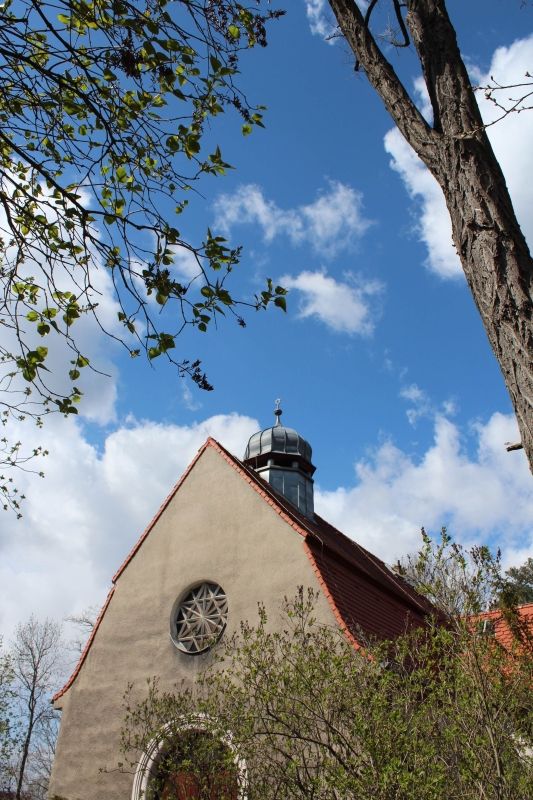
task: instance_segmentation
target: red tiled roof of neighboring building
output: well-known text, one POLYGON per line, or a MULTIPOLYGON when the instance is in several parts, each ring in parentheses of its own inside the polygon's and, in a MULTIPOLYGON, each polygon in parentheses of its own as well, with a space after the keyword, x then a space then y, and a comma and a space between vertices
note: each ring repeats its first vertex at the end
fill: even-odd
MULTIPOLYGON (((112 579, 114 585, 141 548, 143 543, 205 450, 210 447, 217 451, 224 459, 271 507, 289 525, 303 538, 302 544, 327 599, 337 620, 355 646, 359 646, 358 636, 361 630, 366 637, 385 639, 399 635, 410 626, 419 624, 434 610, 430 603, 416 592, 404 579, 390 570, 382 561, 339 531, 317 515, 310 519, 301 513, 257 474, 210 437, 205 443, 159 509, 112 579)), ((53 697, 54 701, 60 698, 71 686, 79 672, 94 639, 98 627, 110 602, 113 592, 112 588, 77 665, 67 684, 53 697)))
MULTIPOLYGON (((489 622, 493 624, 494 628, 493 630, 496 641, 510 651, 520 638, 520 630, 517 635, 513 630, 499 608, 495 610, 484 612, 474 617, 475 622, 489 622)), ((533 603, 530 603, 517 606, 518 620, 520 629, 528 635, 533 643, 533 603)))

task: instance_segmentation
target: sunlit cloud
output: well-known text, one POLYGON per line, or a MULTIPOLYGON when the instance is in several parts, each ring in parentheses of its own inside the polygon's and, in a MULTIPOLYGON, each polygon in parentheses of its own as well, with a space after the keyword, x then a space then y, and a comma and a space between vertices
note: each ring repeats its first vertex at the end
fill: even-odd
POLYGON ((285 275, 280 278, 281 284, 289 290, 295 290, 299 297, 298 314, 301 319, 315 318, 337 333, 357 334, 367 336, 373 332, 378 314, 374 301, 383 292, 383 285, 376 281, 352 280, 351 283, 338 281, 323 271, 305 271, 295 276, 285 275))
POLYGON ((330 38, 337 28, 336 21, 332 13, 326 0, 305 0, 306 12, 311 33, 324 39, 330 43, 334 40, 330 38))
POLYGON ((420 547, 420 527, 436 533, 446 524, 453 537, 465 543, 488 543, 502 548, 505 564, 520 563, 533 553, 533 488, 526 458, 523 453, 510 454, 506 451, 505 442, 517 438, 516 422, 513 416, 494 413, 486 423, 477 423, 473 429, 476 447, 474 456, 467 454, 465 431, 442 415, 435 416, 433 444, 418 459, 400 449, 390 440, 375 448, 367 458, 356 463, 353 480, 332 491, 317 491, 315 503, 318 512, 346 533, 388 562, 420 547))
POLYGON ((362 194, 353 188, 338 181, 330 181, 328 190, 321 193, 315 201, 294 208, 282 209, 272 200, 266 198, 261 187, 251 184, 240 186, 233 195, 222 195, 215 201, 215 227, 228 235, 237 225, 256 224, 262 229, 264 241, 268 243, 281 236, 286 236, 295 246, 307 242, 323 257, 332 257, 342 250, 351 247, 373 223, 364 216, 362 194))

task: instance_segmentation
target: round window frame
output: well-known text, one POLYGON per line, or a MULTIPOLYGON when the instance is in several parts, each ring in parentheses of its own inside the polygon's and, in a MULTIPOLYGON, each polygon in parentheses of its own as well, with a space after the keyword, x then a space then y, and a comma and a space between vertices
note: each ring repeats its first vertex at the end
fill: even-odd
POLYGON ((177 598, 172 607, 170 618, 170 638, 174 646, 179 652, 189 656, 198 656, 208 653, 221 639, 226 629, 228 620, 229 608, 227 595, 222 586, 217 582, 211 579, 203 579, 190 584, 177 598), (204 648, 196 650, 190 650, 182 644, 178 635, 176 622, 179 611, 181 607, 191 593, 204 585, 216 587, 220 590, 225 599, 226 605, 224 623, 220 630, 204 648))

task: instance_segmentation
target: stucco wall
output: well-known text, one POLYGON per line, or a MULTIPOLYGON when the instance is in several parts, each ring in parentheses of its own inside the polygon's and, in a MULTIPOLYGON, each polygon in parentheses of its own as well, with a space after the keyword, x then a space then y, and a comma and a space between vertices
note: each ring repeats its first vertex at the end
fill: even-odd
MULTIPOLYGON (((303 540, 212 447, 207 447, 133 559, 118 579, 113 597, 78 676, 62 699, 62 721, 49 796, 58 795, 69 800, 126 800, 130 797, 133 777, 116 771, 104 772, 100 769, 114 770, 121 759, 119 744, 123 714, 122 699, 127 684, 133 682, 140 693, 145 689, 145 677, 158 674, 162 688, 183 680, 190 681, 209 663, 209 655, 192 656, 179 652, 169 638, 170 611, 176 599, 188 586, 204 579, 219 583, 227 593, 229 609, 227 634, 238 629, 241 619, 255 620, 258 600, 264 603, 272 620, 278 615, 283 597, 294 595, 298 585, 320 588, 303 548, 303 540)), ((317 609, 318 618, 330 624, 336 624, 326 599, 321 595, 317 609)))

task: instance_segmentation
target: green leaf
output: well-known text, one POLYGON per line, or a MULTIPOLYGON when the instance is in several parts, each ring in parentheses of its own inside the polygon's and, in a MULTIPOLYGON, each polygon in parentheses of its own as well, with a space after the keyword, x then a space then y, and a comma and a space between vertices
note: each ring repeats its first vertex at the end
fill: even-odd
POLYGON ((161 352, 166 352, 166 351, 175 347, 175 342, 174 337, 170 334, 164 333, 159 334, 159 348, 161 352))

